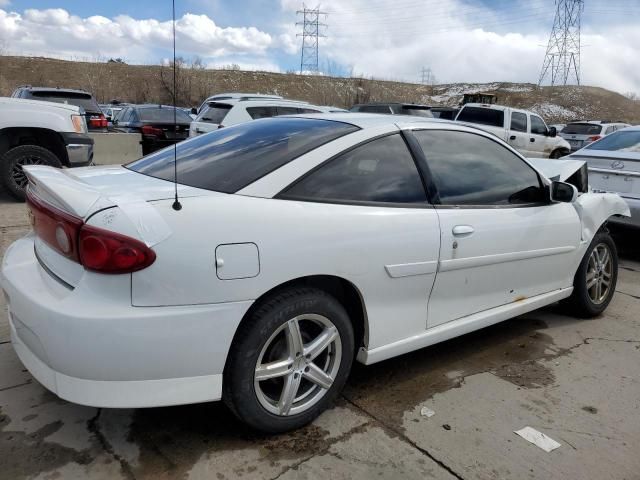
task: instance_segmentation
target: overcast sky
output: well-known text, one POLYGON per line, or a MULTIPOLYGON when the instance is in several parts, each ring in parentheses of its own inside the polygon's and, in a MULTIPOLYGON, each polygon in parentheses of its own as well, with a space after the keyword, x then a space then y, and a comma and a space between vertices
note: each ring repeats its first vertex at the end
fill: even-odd
MULTIPOLYGON (((320 67, 332 74, 354 73, 381 78, 417 81, 421 67, 430 67, 440 83, 494 81, 537 82, 555 12, 554 0, 325 0, 320 9, 328 14, 323 20, 328 26, 320 45, 320 67)), ((0 51, 9 54, 45 55, 83 59, 121 57, 130 63, 155 64, 171 56, 171 2, 167 0, 104 1, 44 0, 0 0, 0 51)), ((302 2, 297 0, 177 0, 177 53, 188 58, 199 56, 210 66, 237 64, 244 68, 280 71, 298 70, 300 66, 300 27, 295 25, 302 2)), ((640 0, 585 0, 582 37, 582 83, 604 87, 621 92, 640 92, 640 70, 637 66, 640 55, 640 0)))

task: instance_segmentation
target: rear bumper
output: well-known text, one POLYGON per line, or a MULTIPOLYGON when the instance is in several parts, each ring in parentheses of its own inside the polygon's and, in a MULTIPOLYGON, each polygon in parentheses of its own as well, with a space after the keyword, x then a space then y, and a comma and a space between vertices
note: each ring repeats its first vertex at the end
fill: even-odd
POLYGON ((610 218, 609 222, 614 224, 625 225, 636 227, 640 228, 640 199, 629 198, 627 197, 622 197, 625 201, 629 207, 631 215, 630 217, 624 217, 618 216, 610 218))
POLYGON ((229 347, 239 323, 252 302, 172 307, 131 307, 130 276, 112 276, 107 280, 87 271, 74 290, 64 287, 42 268, 35 256, 33 238, 28 236, 15 242, 8 250, 3 261, 0 282, 8 298, 12 342, 20 359, 38 381, 62 398, 77 403, 99 407, 150 407, 201 402, 221 399, 222 375, 229 347))

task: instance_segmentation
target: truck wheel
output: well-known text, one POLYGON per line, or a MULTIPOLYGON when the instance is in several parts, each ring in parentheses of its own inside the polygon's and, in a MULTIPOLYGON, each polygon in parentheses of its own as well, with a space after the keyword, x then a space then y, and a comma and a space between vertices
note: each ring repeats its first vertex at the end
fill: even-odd
POLYGON ((300 287, 285 290, 265 301, 243 322, 232 345, 225 369, 223 383, 223 400, 240 420, 258 430, 270 433, 278 433, 302 427, 310 422, 331 404, 343 387, 349 373, 354 355, 354 335, 350 320, 343 306, 334 298, 323 291, 312 288, 300 287))
POLYGON ((616 286, 618 273, 618 258, 615 243, 609 234, 605 231, 600 231, 595 236, 586 252, 574 277, 574 290, 571 296, 565 301, 566 313, 583 318, 592 318, 602 313, 608 306, 614 294, 616 286))
POLYGON ((61 163, 57 156, 50 151, 42 147, 34 145, 22 145, 11 149, 4 154, 1 159, 0 168, 1 181, 8 192, 16 199, 22 201, 25 199, 25 189, 28 182, 27 178, 22 168, 25 165, 45 165, 60 168, 62 167, 61 163))
POLYGON ((552 159, 558 159, 566 155, 569 153, 562 149, 555 149, 551 154, 549 158, 552 159))

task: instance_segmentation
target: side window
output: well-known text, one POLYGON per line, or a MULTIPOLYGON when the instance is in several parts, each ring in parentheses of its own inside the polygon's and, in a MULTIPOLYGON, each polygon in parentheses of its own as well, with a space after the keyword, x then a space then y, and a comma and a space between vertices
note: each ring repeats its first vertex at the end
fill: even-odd
POLYGON ((544 202, 545 195, 537 173, 520 158, 506 148, 489 138, 473 133, 449 131, 423 130, 414 132, 425 154, 442 205, 468 205, 481 206, 526 204, 544 202))
POLYGON ((512 112, 511 121, 511 130, 519 132, 527 132, 527 116, 525 113, 517 112, 512 112))
POLYGON ((372 113, 391 114, 392 112, 389 106, 383 105, 367 105, 359 107, 358 111, 361 112, 368 113, 372 113))
POLYGON ((264 106, 262 107, 248 107, 247 110, 252 119, 268 118, 278 115, 276 107, 270 106, 264 106))
POLYGON ((315 113, 321 113, 320 111, 308 108, 299 108, 298 111, 298 113, 304 114, 315 113))
POLYGON ((126 108, 118 117, 118 123, 128 123, 130 120, 132 108, 126 108))
POLYGON ((610 126, 605 130, 604 135, 607 135, 614 132, 616 129, 616 127, 614 126, 610 126))
POLYGON ((545 135, 547 132, 547 128, 543 120, 539 117, 535 115, 531 115, 531 134, 545 135))
POLYGON ((287 115, 298 114, 299 112, 299 108, 295 107, 279 106, 277 108, 277 115, 287 115))
POLYGON ((282 194, 281 198, 318 201, 355 202, 377 202, 409 204, 422 204, 427 202, 426 193, 413 159, 402 137, 398 133, 368 142, 340 155, 291 186, 282 194))

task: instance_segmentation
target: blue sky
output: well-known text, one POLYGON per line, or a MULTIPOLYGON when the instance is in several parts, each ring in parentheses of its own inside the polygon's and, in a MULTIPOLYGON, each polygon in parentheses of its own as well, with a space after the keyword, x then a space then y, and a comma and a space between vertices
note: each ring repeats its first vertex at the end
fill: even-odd
MULTIPOLYGON (((320 67, 332 74, 354 74, 382 78, 415 81, 421 66, 430 67, 441 82, 537 81, 555 9, 554 0, 325 0, 320 7, 327 12, 327 39, 320 42, 320 67)), ((131 63, 158 63, 171 56, 170 37, 171 2, 166 0, 103 1, 44 0, 0 0, 0 47, 7 53, 48 55, 73 58, 97 58, 120 56, 131 63)), ((188 58, 200 57, 211 67, 238 63, 243 68, 283 71, 298 70, 300 61, 300 38, 296 37, 296 10, 303 5, 300 0, 177 0, 178 36, 178 54, 188 58)), ((583 28, 583 75, 585 83, 609 87, 621 91, 640 91, 640 74, 635 66, 640 50, 640 36, 634 23, 640 15, 640 2, 621 0, 586 0, 583 28)))

